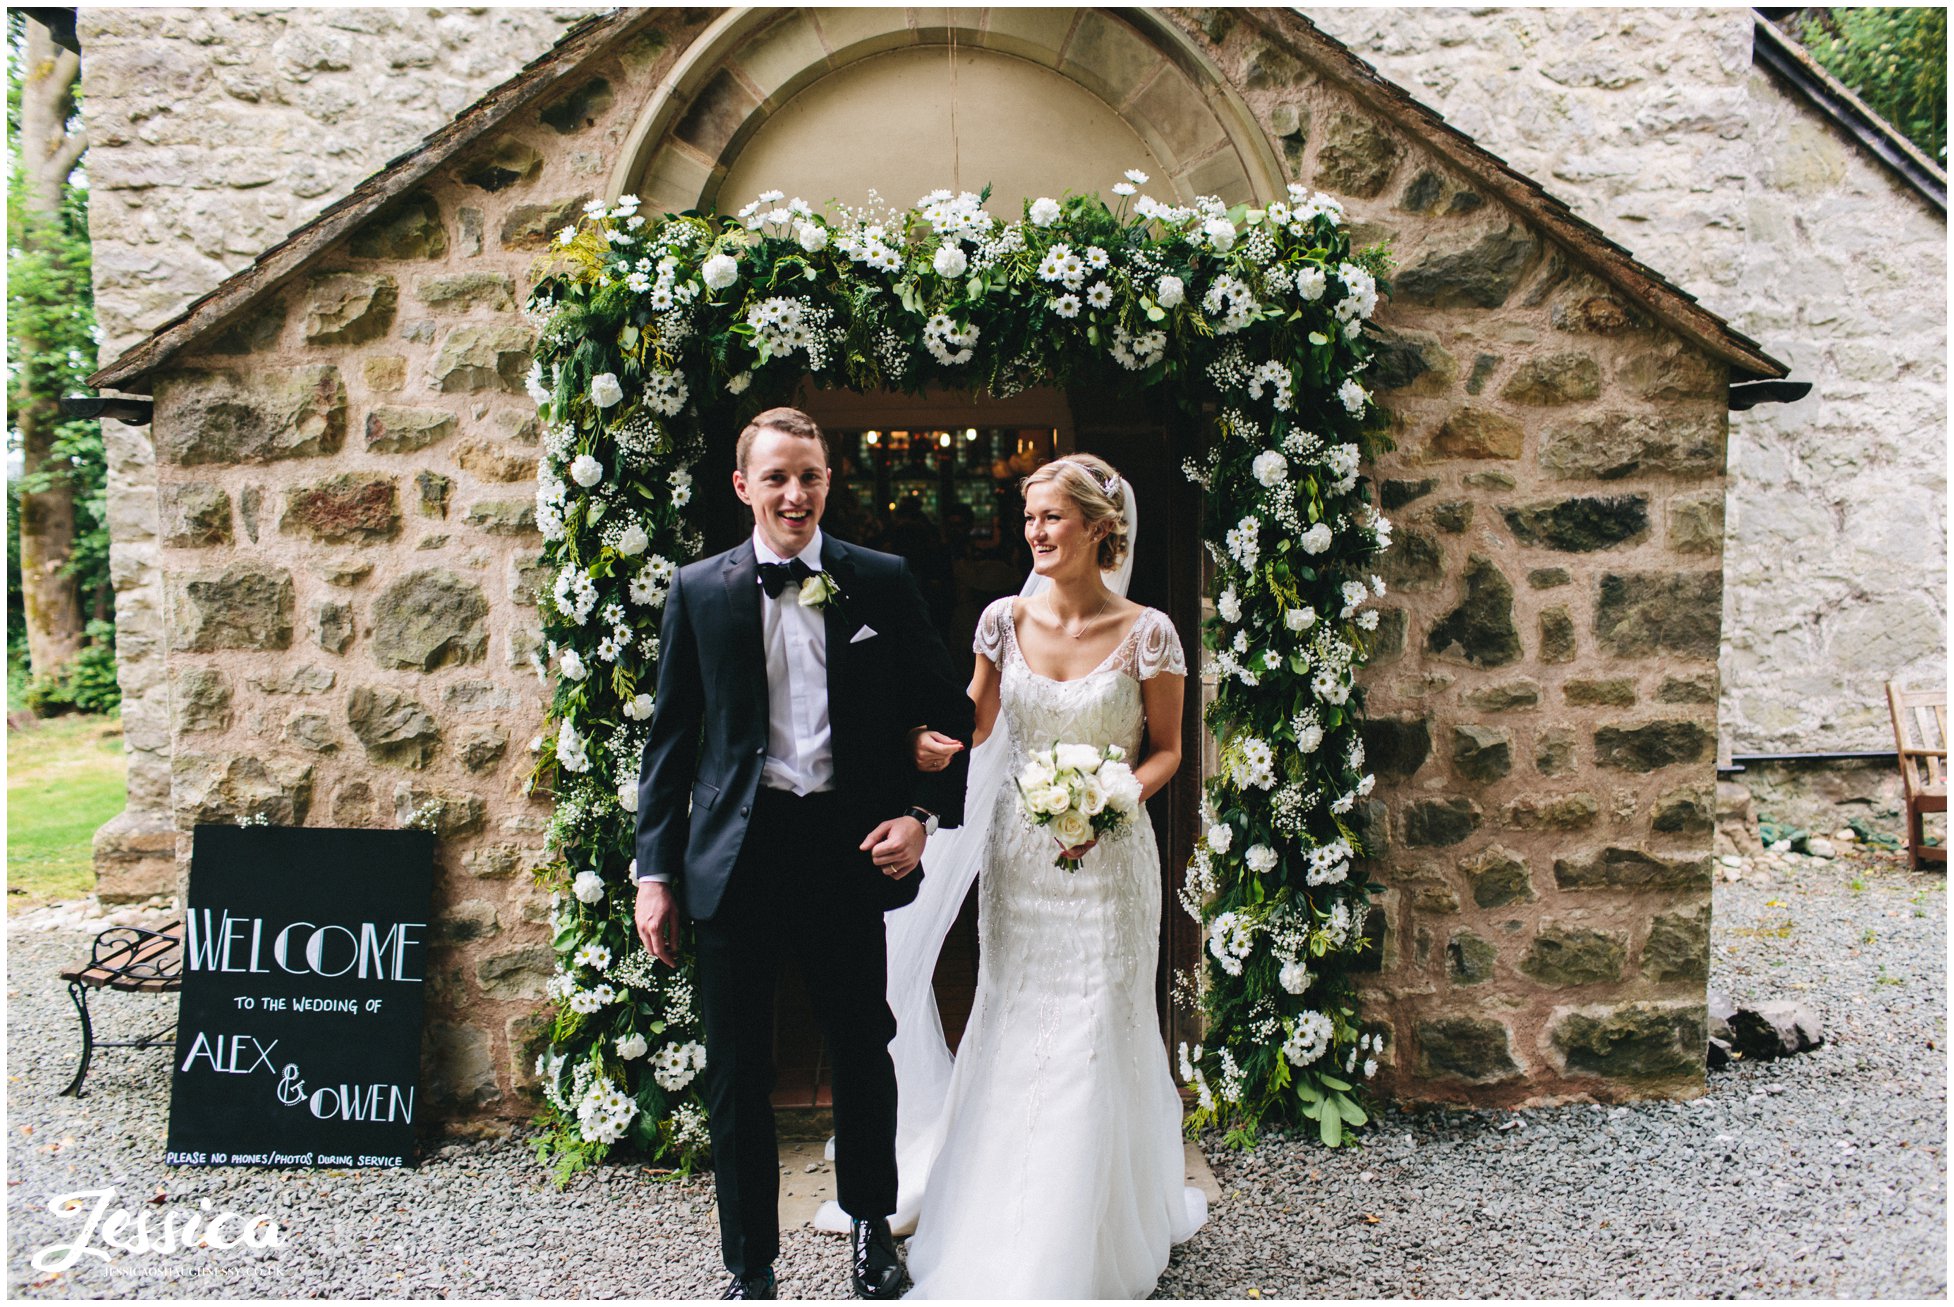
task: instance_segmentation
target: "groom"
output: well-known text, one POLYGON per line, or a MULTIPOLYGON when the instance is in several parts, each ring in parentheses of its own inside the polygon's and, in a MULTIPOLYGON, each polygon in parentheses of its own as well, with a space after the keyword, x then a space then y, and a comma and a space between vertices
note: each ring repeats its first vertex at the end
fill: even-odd
POLYGON ((776 408, 759 414, 740 434, 732 483, 755 517, 751 540, 679 570, 666 602, 654 712, 639 781, 636 925, 649 951, 674 966, 680 909, 696 922, 699 994, 707 1047, 705 1076, 728 1298, 774 1298, 779 1165, 772 1106, 775 977, 783 958, 797 965, 822 1025, 832 1074, 838 1201, 852 1219, 852 1277, 857 1297, 895 1297, 903 1272, 886 1219, 897 1207, 896 1082, 888 1046, 896 1027, 886 1000, 885 911, 914 901, 926 834, 962 820, 963 772, 916 772, 909 741, 925 727, 969 740, 973 712, 903 560, 841 542, 819 530, 830 481, 828 446, 816 422, 798 409, 776 408))

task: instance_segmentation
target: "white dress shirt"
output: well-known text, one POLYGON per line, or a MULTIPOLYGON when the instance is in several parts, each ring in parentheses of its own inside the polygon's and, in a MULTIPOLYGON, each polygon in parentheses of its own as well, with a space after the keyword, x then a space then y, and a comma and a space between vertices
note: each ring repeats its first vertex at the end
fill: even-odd
MULTIPOLYGON (((826 624, 822 611, 801 605, 792 586, 775 598, 761 592, 769 713, 767 753, 761 779, 762 785, 800 795, 832 789, 834 772, 827 686, 826 624)), ((813 571, 821 572, 822 533, 816 528, 811 541, 797 557, 813 571)), ((763 565, 788 562, 766 544, 756 527, 753 541, 757 561, 763 565)))

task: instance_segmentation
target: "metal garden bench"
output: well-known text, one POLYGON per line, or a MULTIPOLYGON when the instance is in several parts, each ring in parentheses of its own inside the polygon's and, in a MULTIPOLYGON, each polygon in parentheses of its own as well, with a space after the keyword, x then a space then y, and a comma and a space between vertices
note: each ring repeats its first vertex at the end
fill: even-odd
POLYGON ((173 1045, 176 1026, 174 1018, 163 1030, 132 1040, 95 1040, 87 999, 91 990, 113 989, 128 992, 165 993, 182 989, 184 923, 176 922, 159 931, 130 926, 114 926, 97 934, 88 961, 61 973, 80 1017, 82 1040, 80 1063, 73 1079, 61 1094, 79 1096, 95 1048, 152 1048, 173 1045))

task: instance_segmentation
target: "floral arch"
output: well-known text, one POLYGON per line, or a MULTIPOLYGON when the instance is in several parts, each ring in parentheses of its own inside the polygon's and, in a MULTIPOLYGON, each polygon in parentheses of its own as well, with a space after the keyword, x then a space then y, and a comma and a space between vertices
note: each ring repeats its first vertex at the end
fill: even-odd
POLYGON ((1377 447, 1381 415, 1361 381, 1385 254, 1351 251, 1339 202, 1296 186, 1264 208, 1164 204, 1136 192, 1148 179, 1136 171, 1100 196, 1026 202, 1020 220, 998 221, 974 194, 935 191, 909 210, 841 210, 833 220, 772 191, 731 217, 642 215, 635 197, 594 204, 558 237, 528 310, 542 331, 529 386, 546 426, 536 505, 551 582, 541 608, 555 690, 532 784, 554 789, 549 862, 538 875, 553 888, 554 1013, 537 1069, 547 1096, 544 1149, 564 1176, 622 1146, 689 1168, 708 1143, 697 1078, 705 1059, 689 969, 658 971, 635 937, 630 872, 638 764, 653 708, 659 620, 672 573, 704 543, 686 510, 706 439, 787 398, 803 379, 865 391, 982 388, 1003 396, 1031 386, 1110 377, 1209 417, 1207 442, 1183 467, 1206 491, 1205 539, 1214 564, 1214 613, 1202 635, 1219 688, 1206 716, 1222 766, 1204 785, 1203 824, 1182 899, 1207 936, 1202 977, 1177 977, 1176 1000, 1200 1005, 1208 1033, 1202 1046, 1180 1049, 1180 1072, 1198 1099, 1191 1126, 1224 1125, 1245 1140, 1262 1120, 1311 1117, 1329 1144, 1366 1118, 1352 1095, 1383 1043, 1360 1024, 1348 971, 1361 950, 1369 891, 1351 813, 1371 787, 1356 726, 1361 667, 1383 589, 1370 566, 1391 536, 1360 469, 1377 447))

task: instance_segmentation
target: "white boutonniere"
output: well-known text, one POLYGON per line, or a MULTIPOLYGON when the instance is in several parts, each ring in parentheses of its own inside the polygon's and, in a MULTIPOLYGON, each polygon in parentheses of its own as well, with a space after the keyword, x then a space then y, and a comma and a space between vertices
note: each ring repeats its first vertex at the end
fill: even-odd
POLYGON ((806 578, 801 584, 798 593, 798 601, 802 606, 819 611, 838 603, 842 598, 842 593, 837 582, 830 572, 824 570, 806 578))

